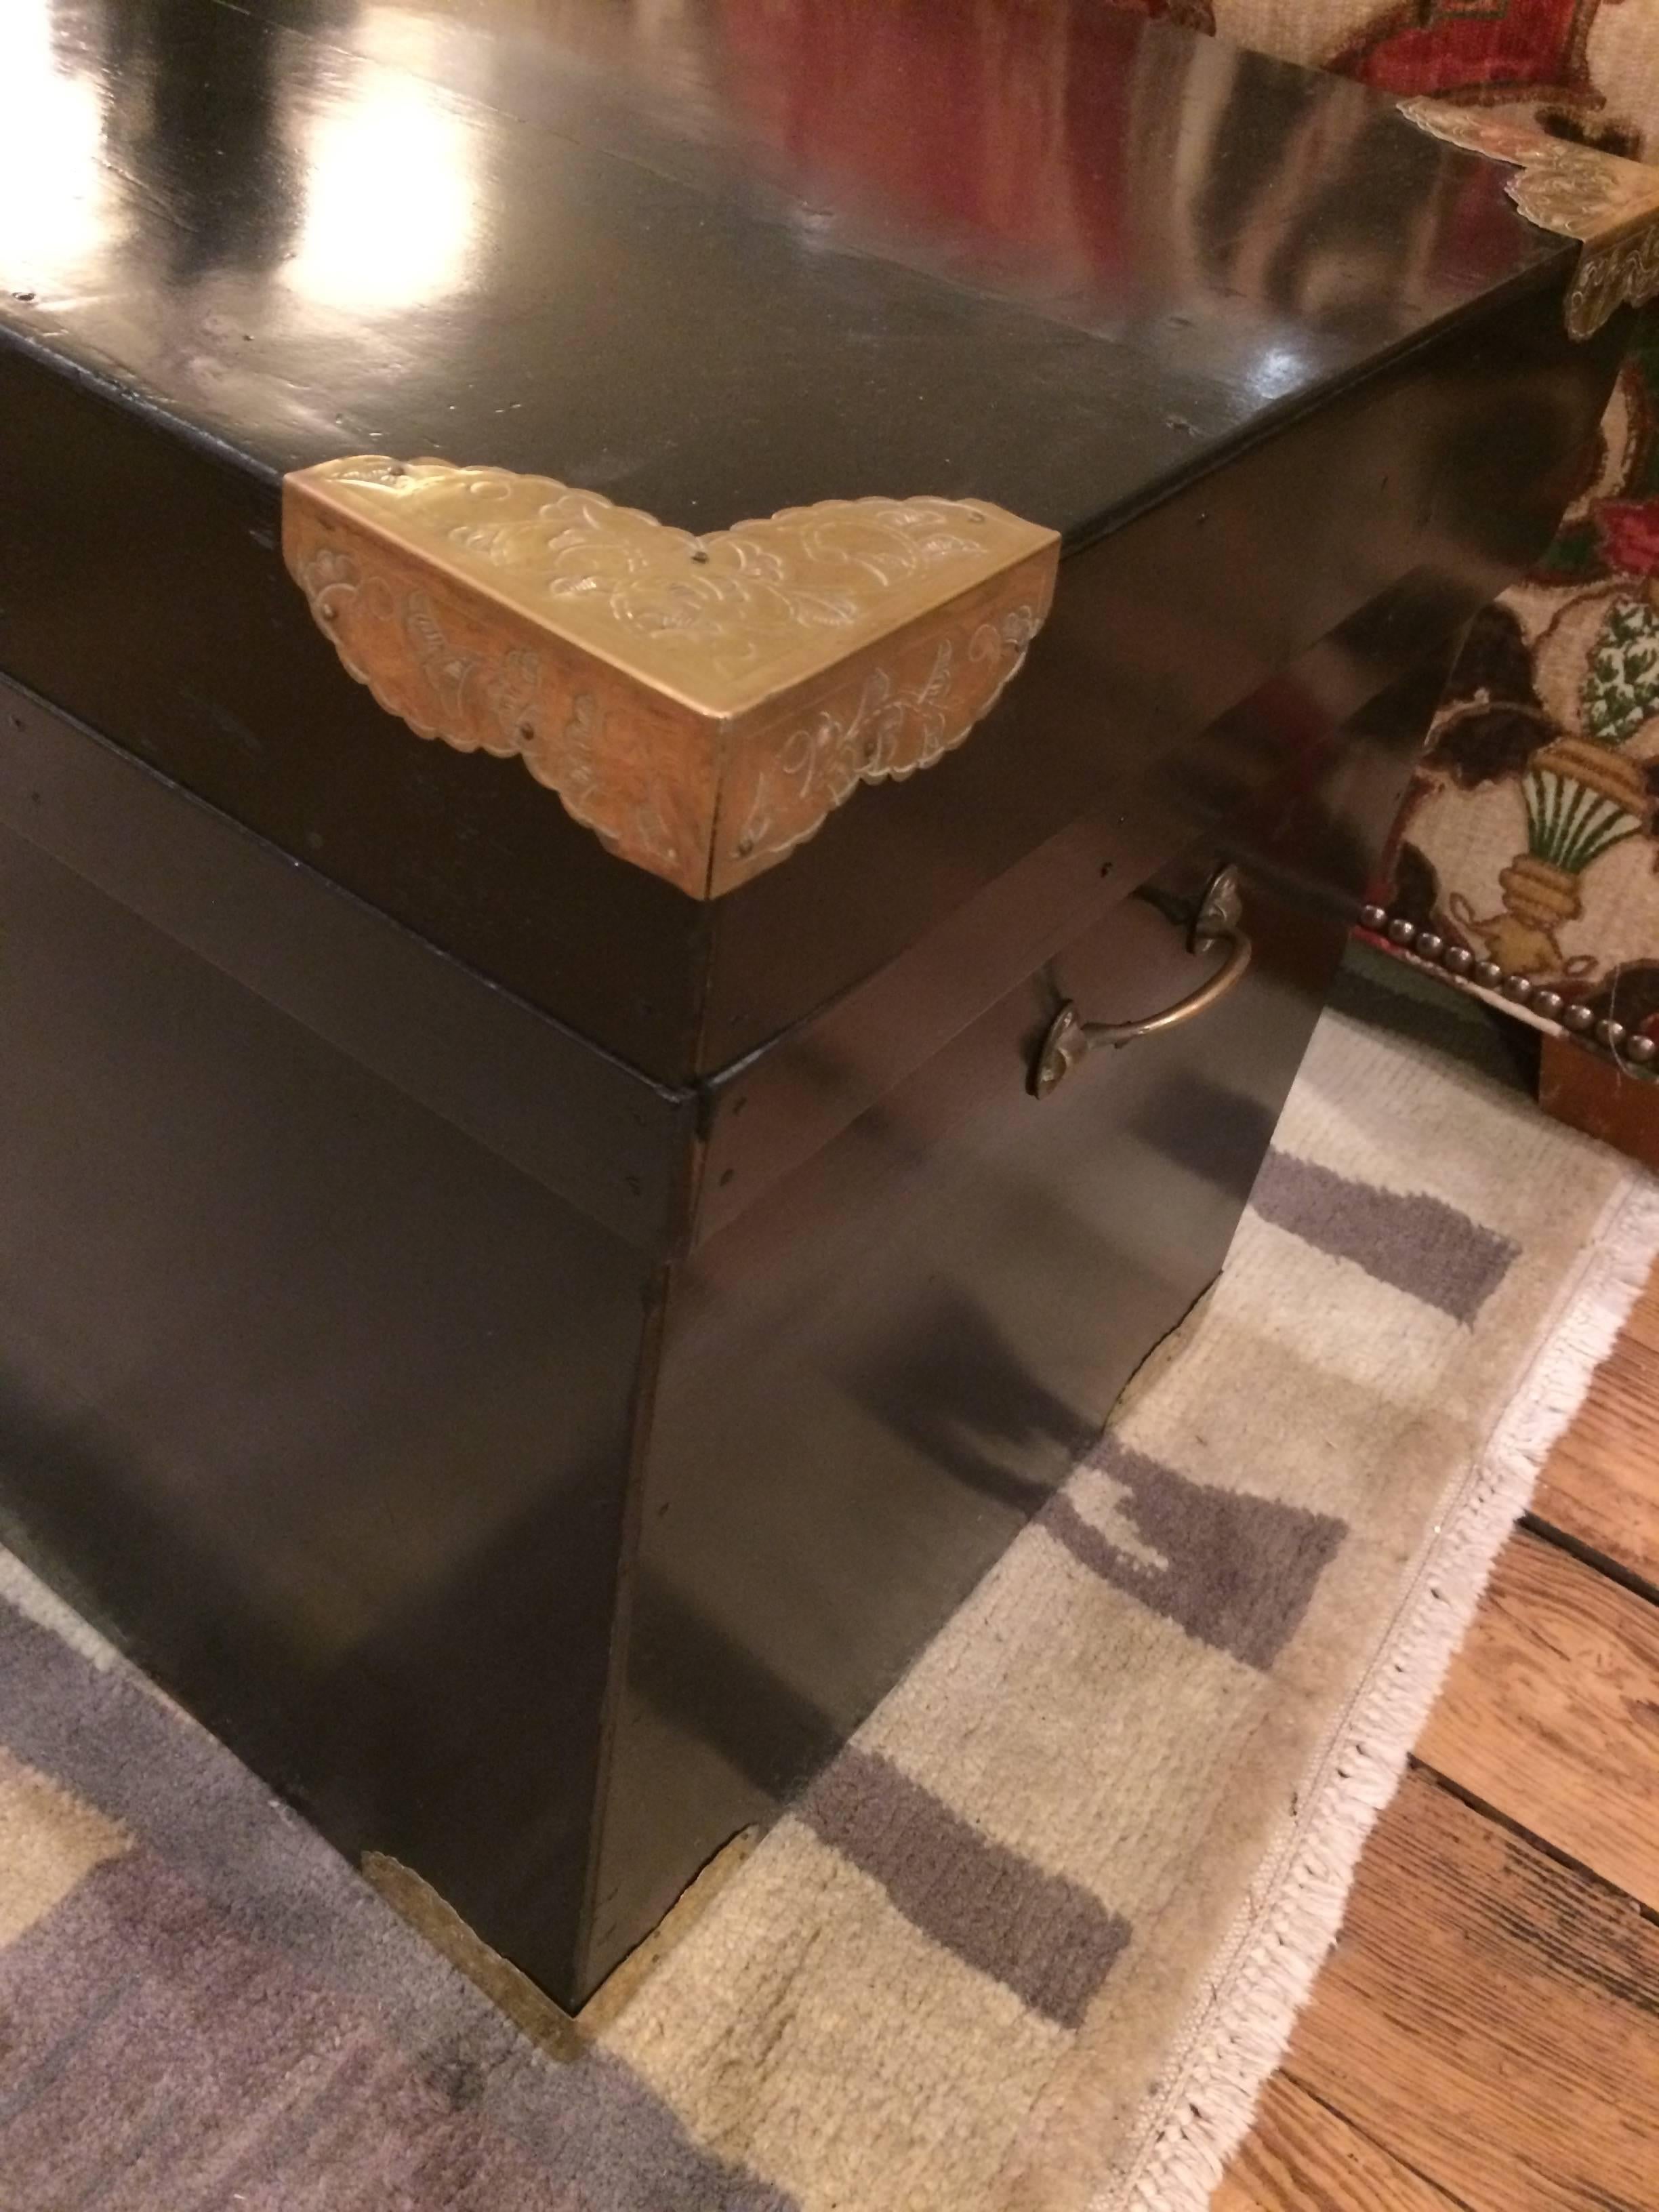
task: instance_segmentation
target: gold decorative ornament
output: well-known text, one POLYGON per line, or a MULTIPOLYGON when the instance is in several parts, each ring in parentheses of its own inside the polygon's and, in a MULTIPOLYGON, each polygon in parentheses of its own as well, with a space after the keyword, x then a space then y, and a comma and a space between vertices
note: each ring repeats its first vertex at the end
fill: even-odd
POLYGON ((1506 184, 1508 195, 1527 219, 1553 233, 1577 240, 1583 248, 1565 308, 1569 332, 1574 338, 1589 338, 1624 304, 1639 307, 1659 296, 1659 169, 1555 137, 1534 125, 1425 97, 1400 102, 1401 113, 1425 131, 1464 149, 1516 166, 1516 173, 1506 184))
POLYGON ((784 859, 862 783, 908 776, 960 744, 1016 674, 1053 601, 1058 536, 988 502, 928 497, 830 501, 699 536, 554 480, 491 468, 363 456, 297 471, 283 484, 285 561, 349 672, 416 732, 466 751, 514 756, 613 852, 702 899, 719 896, 784 859))

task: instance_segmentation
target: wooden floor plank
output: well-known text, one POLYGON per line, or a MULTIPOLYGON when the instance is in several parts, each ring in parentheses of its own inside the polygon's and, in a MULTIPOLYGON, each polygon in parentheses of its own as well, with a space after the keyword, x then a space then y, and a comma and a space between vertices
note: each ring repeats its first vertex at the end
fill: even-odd
POLYGON ((1552 1456, 1534 1500, 1534 1516, 1617 1565, 1659 1594, 1659 1271, 1656 1271, 1613 1352, 1595 1378, 1583 1407, 1552 1456))
POLYGON ((1659 1607, 1535 1536, 1520 1533, 1505 1547, 1476 1620, 1418 1746, 1418 1758, 1462 1789, 1659 1913, 1659 1607))
POLYGON ((1454 2200, 1421 2179, 1361 2135, 1352 2125, 1281 2075, 1268 2084, 1249 2136, 1211 2202, 1210 2212, 1461 2212, 1454 2200))
MULTIPOLYGON (((1659 1932, 1628 1905, 1418 1776, 1382 1822, 1362 1868, 1344 1936, 1304 2015, 1291 2063, 1310 2089, 1283 2070, 1268 2086, 1255 2128, 1213 2201, 1213 2212, 1656 2212, 1659 2197, 1659 1932)), ((1522 1534, 1510 1545, 1419 1747, 1419 1757, 1518 1826, 1659 1910, 1659 1608, 1540 1538, 1522 1534)), ((1540 1482, 1534 1517, 1659 1596, 1659 1267, 1540 1482)))
POLYGON ((1285 2073, 1404 2164, 1477 2212, 1651 2212, 1659 2199, 1659 1929, 1633 1906, 1462 1802, 1425 1775, 1411 1776, 1371 1838, 1341 1936, 1296 2032, 1285 2073))

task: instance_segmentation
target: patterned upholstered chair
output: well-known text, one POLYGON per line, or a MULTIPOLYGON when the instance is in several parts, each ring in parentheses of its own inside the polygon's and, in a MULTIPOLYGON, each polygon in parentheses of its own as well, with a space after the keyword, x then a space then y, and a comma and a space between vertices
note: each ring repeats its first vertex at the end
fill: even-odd
MULTIPOLYGON (((1659 307, 1638 317, 1626 365, 1603 424, 1600 449, 1548 554, 1477 623, 1440 710, 1376 896, 1396 939, 1424 939, 1438 964, 1495 980, 1495 969, 1545 1016, 1545 1102, 1659 1161, 1659 307)), ((1659 164, 1659 0, 1119 0, 1280 57, 1334 69, 1401 95, 1421 94, 1515 114, 1564 137, 1659 164)))

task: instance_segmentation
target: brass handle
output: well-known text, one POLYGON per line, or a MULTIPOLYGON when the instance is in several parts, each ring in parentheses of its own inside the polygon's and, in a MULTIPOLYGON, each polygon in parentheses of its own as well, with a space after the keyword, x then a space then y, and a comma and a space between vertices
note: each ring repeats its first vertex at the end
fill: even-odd
POLYGON ((1254 947, 1243 926, 1242 896, 1236 868, 1219 868, 1207 885, 1188 933, 1188 950, 1194 954, 1224 945, 1228 954, 1220 968, 1194 991, 1152 1015, 1121 1023, 1084 1023, 1071 1001, 1063 1005, 1048 1030, 1032 1067, 1030 1087, 1036 1097, 1045 1098, 1090 1051, 1100 1046, 1121 1047, 1145 1036, 1172 1029, 1201 1014, 1235 988, 1249 966, 1254 947))

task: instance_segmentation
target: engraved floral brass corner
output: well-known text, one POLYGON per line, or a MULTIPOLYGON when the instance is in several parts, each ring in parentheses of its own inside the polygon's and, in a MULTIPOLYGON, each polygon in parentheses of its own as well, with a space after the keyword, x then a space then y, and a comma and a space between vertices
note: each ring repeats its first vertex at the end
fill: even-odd
POLYGON ((1579 241, 1583 250, 1565 306, 1567 329, 1574 338, 1589 338, 1624 303, 1639 307, 1659 296, 1659 169, 1554 137, 1538 127, 1434 100, 1419 98, 1400 102, 1401 113, 1421 128, 1463 149, 1517 166, 1505 189, 1524 216, 1540 227, 1579 241))
POLYGON ((465 750, 518 757, 609 849, 702 898, 715 897, 781 860, 862 783, 908 776, 960 743, 1015 675, 1050 605, 1058 561, 1057 535, 986 502, 927 497, 829 501, 698 537, 557 481, 493 469, 367 456, 330 462, 291 474, 284 482, 283 541, 286 562, 349 672, 419 734, 465 750))

